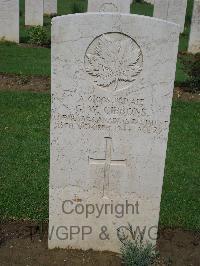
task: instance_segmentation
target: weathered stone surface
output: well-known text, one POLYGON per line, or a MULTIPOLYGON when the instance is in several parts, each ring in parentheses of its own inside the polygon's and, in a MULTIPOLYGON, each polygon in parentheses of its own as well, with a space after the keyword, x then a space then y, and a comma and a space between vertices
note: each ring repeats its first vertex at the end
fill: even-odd
POLYGON ((69 246, 74 248, 119 251, 121 243, 118 238, 123 226, 124 234, 129 237, 128 224, 132 225, 134 231, 138 225, 141 231, 145 230, 144 239, 155 243, 158 222, 170 117, 179 35, 179 27, 175 24, 153 18, 126 14, 87 13, 59 17, 52 19, 52 93, 50 187, 49 232, 49 248, 65 248, 69 246), (105 240, 102 231, 107 228, 109 239, 105 240), (70 230, 78 233, 72 236, 70 230), (97 210, 102 210, 101 216, 97 210), (121 215, 123 207, 125 213, 121 215))
POLYGON ((199 0, 195 0, 194 3, 192 19, 190 34, 189 42, 188 51, 192 53, 199 53, 200 51, 200 2, 199 0))
POLYGON ((154 4, 154 0, 146 0, 144 1, 153 5, 154 4))
POLYGON ((126 13, 130 13, 130 5, 132 1, 130 0, 108 0, 110 1, 102 0, 88 0, 88 12, 115 12, 126 13))
POLYGON ((187 4, 187 0, 154 0, 154 17, 166 20, 172 22, 176 23, 176 24, 180 25, 180 31, 183 32, 184 30, 185 19, 186 13, 187 4))
POLYGON ((19 41, 19 0, 0 0, 0 39, 5 38, 5 40, 16 42, 18 43, 19 41))
POLYGON ((47 15, 56 14, 57 12, 57 0, 44 0, 44 14, 49 14, 47 15))
POLYGON ((43 21, 44 5, 43 0, 25 0, 25 25, 36 26, 43 26, 43 21))

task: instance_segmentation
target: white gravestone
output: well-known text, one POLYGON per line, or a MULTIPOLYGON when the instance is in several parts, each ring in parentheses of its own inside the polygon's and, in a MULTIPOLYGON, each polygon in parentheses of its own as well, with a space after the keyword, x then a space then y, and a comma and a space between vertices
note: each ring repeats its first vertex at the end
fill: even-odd
POLYGON ((25 25, 34 26, 43 26, 43 21, 44 5, 43 0, 25 0, 25 25))
POLYGON ((130 13, 130 9, 131 1, 129 0, 108 0, 110 1, 104 0, 88 0, 88 12, 111 12, 126 13, 130 13))
POLYGON ((200 51, 200 0, 195 0, 194 3, 192 19, 191 26, 189 42, 188 51, 192 53, 199 53, 200 51))
POLYGON ((44 14, 50 15, 53 14, 57 14, 57 0, 44 0, 44 14))
POLYGON ((183 32, 184 30, 185 19, 186 13, 187 4, 187 0, 155 0, 154 3, 154 12, 153 16, 157 18, 158 18, 172 22, 176 23, 176 24, 180 25, 180 32, 183 32))
POLYGON ((19 0, 0 0, 0 39, 3 39, 14 42, 19 43, 19 0))
POLYGON ((179 28, 176 24, 148 17, 124 14, 96 13, 87 13, 59 17, 52 19, 52 92, 51 132, 50 193, 49 228, 49 248, 71 248, 119 251, 123 234, 129 237, 128 224, 135 229, 138 225, 141 231, 145 229, 144 239, 155 243, 158 223, 168 135, 178 47, 179 28))
POLYGON ((154 4, 154 0, 146 0, 144 1, 153 5, 154 4))

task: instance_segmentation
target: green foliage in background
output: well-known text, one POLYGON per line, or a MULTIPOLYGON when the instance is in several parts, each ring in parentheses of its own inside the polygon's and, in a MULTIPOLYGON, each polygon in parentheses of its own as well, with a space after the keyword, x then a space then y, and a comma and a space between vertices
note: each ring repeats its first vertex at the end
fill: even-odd
MULTIPOLYGON (((11 73, 27 75, 50 75, 50 49, 44 48, 33 48, 17 46, 14 44, 9 45, 5 45, 5 43, 0 43, 0 72, 7 73, 11 73)), ((58 0, 58 15, 68 14, 73 13, 86 12, 87 8, 87 0, 58 0)), ((177 65, 176 78, 176 85, 181 86, 188 83, 189 79, 188 71, 191 65, 187 64, 184 64, 182 58, 183 56, 181 52, 178 57, 177 65)), ((185 30, 183 34, 181 34, 180 38, 179 51, 187 51, 187 46, 189 34, 191 17, 193 5, 193 0, 188 0, 187 14, 186 19, 185 30)), ((141 3, 135 2, 131 5, 131 13, 134 13, 142 15, 151 16, 153 15, 153 5, 143 2, 141 3)), ((26 43, 30 41, 29 27, 24 26, 24 0, 20 0, 20 37, 21 41, 26 43)), ((43 28, 47 35, 44 39, 48 38, 47 39, 49 44, 51 36, 50 32, 51 22, 51 17, 45 15, 44 20, 44 26, 43 28)), ((43 39, 44 35, 40 34, 41 38, 43 39)), ((43 43, 47 41, 39 41, 39 43, 43 43)))
POLYGON ((122 259, 122 260, 126 266, 148 266, 152 265, 155 261, 157 257, 157 255, 155 251, 155 247, 151 244, 150 243, 144 244, 138 241, 126 241, 126 243, 122 245, 121 249, 122 259))
POLYGON ((39 46, 46 45, 50 44, 50 40, 48 38, 47 32, 45 28, 40 26, 35 26, 37 27, 31 27, 27 30, 28 36, 29 37, 28 41, 30 44, 34 44, 39 46))
POLYGON ((200 53, 199 53, 195 55, 191 54, 187 55, 186 54, 182 56, 182 63, 184 71, 187 73, 188 77, 187 81, 186 79, 184 86, 185 85, 187 91, 192 92, 200 92, 200 53))

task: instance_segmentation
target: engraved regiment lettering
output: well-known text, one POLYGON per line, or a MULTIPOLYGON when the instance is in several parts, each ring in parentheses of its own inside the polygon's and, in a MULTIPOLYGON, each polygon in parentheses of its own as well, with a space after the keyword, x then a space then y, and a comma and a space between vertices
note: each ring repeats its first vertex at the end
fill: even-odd
POLYGON ((85 67, 86 71, 89 75, 92 80, 98 87, 113 91, 118 91, 126 88, 135 80, 137 75, 142 71, 143 61, 142 51, 139 46, 131 37, 126 35, 122 33, 105 33, 93 40, 93 41, 89 46, 86 52, 85 57, 85 67))
POLYGON ((92 165, 103 165, 104 167, 104 179, 103 192, 103 196, 104 198, 108 198, 109 184, 110 170, 111 166, 121 166, 126 167, 126 160, 112 160, 112 138, 108 137, 106 137, 105 140, 106 140, 106 144, 105 159, 97 159, 89 158, 89 164, 92 165))
MULTIPOLYGON (((142 85, 139 90, 138 88, 129 89, 129 94, 124 94, 124 90, 129 88, 141 72, 143 68, 143 57, 141 49, 134 39, 124 33, 114 32, 108 32, 96 37, 90 44, 86 50, 84 61, 86 76, 91 79, 93 87, 98 89, 102 89, 105 91, 96 91, 87 96, 83 91, 78 96, 76 100, 76 104, 68 106, 64 105, 66 111, 63 115, 58 114, 57 125, 59 127, 65 126, 72 129, 97 130, 106 130, 129 131, 140 132, 146 134, 154 134, 162 138, 162 135, 167 129, 169 122, 150 119, 149 114, 151 111, 145 101, 144 96, 141 97, 134 93, 137 89, 138 92, 142 90, 142 85)), ((65 96, 74 98, 74 92, 66 90, 65 96)), ((62 99, 59 101, 63 103, 62 99)))
POLYGON ((84 97, 78 100, 76 105, 70 108, 62 103, 62 99, 60 101, 65 109, 65 114, 59 114, 56 120, 58 128, 65 126, 75 130, 76 128, 81 129, 106 130, 134 131, 137 132, 142 132, 146 134, 155 134, 161 137, 167 129, 169 122, 149 119, 149 118, 145 104, 144 99, 127 97, 116 97, 112 98, 106 97, 98 97, 94 95, 90 95, 88 98, 84 97))
MULTIPOLYGON (((88 235, 83 239, 80 234, 76 234, 72 237, 68 237, 62 242, 53 231, 49 244, 50 248, 65 248, 69 247, 86 250, 92 248, 99 251, 106 250, 119 253, 121 244, 117 235, 118 228, 122 225, 133 224, 137 223, 141 227, 157 227, 159 218, 160 202, 167 145, 173 88, 180 30, 177 25, 156 19, 140 16, 121 13, 98 13, 89 13, 59 17, 52 19, 52 59, 51 122, 51 160, 49 193, 50 207, 49 230, 63 225, 67 228, 88 226, 92 227, 92 234, 88 235), (130 204, 138 200, 142 209, 138 216, 133 216, 132 205, 128 213, 122 205, 127 200, 130 204), (114 207, 115 211, 105 212, 100 215, 93 213, 92 206, 108 206, 111 202, 114 207), (79 210, 66 215, 63 209, 63 203, 71 199, 79 210), (101 240, 102 227, 106 227, 110 239, 101 240), (86 206, 91 215, 86 217, 80 205, 86 206)), ((135 239, 142 240, 146 243, 150 241, 154 246, 157 230, 153 230, 153 241, 149 235, 138 232, 135 239)), ((130 0, 114 0, 113 4, 119 4, 119 9, 123 7, 122 2, 126 2, 130 7, 130 0)), ((106 1, 98 0, 97 9, 106 1)), ((65 231, 61 230, 60 235, 65 236, 65 231)), ((106 0, 107 4, 112 1, 106 0)))

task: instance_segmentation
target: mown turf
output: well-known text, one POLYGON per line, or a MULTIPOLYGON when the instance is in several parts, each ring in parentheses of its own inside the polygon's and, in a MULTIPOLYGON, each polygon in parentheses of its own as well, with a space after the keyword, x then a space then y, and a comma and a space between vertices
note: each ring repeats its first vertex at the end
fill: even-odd
POLYGON ((39 93, 13 93, 9 92, 3 93, 1 91, 0 96, 0 160, 0 215, 5 217, 18 218, 26 218, 43 219, 48 217, 48 180, 49 158, 49 126, 50 104, 50 95, 39 93))
POLYGON ((25 48, 22 46, 10 43, 5 43, 0 45, 0 72, 3 73, 14 73, 24 75, 46 75, 44 76, 50 75, 50 53, 51 53, 50 49, 44 48, 25 48))
MULTIPOLYGON (((49 129, 50 107, 50 95, 43 93, 17 92, 0 92, 0 163, 1 167, 0 176, 0 216, 6 218, 27 218, 39 220, 43 220, 48 219, 48 195, 49 155, 49 129)), ((199 151, 200 143, 200 130, 199 126, 200 114, 200 103, 175 101, 173 104, 172 118, 168 148, 161 211, 160 222, 161 226, 179 227, 198 230, 200 229, 200 214, 199 210, 200 202, 200 179, 199 181, 200 171, 199 151)))
MULTIPOLYGON (((51 72, 51 53, 50 49, 46 48, 24 48, 23 46, 19 46, 15 44, 9 43, 0 44, 0 73, 11 73, 25 75, 35 75, 50 76, 51 72)), ((177 60, 176 81, 176 85, 180 85, 187 80, 188 77, 184 70, 183 65, 181 61, 181 56, 177 60)), ((187 66, 190 67, 190 65, 187 66)))
POLYGON ((200 102, 186 102, 176 101, 173 105, 173 110, 171 118, 171 122, 168 146, 166 165, 162 200, 160 222, 162 226, 179 227, 200 230, 200 213, 199 209, 200 205, 200 139, 200 102))
MULTIPOLYGON (((50 49, 46 48, 31 48, 19 47, 11 44, 8 46, 4 44, 0 44, 0 72, 5 73, 12 73, 26 75, 50 75, 50 49)), ((74 13, 86 12, 87 8, 87 0, 58 0, 58 15, 74 13)), ((187 51, 188 40, 193 3, 193 0, 188 0, 188 4, 186 20, 184 33, 180 35, 180 40, 179 51, 187 51)), ((145 3, 133 3, 131 7, 131 12, 142 15, 153 16, 153 6, 149 4, 145 3)), ((20 38, 21 42, 28 42, 28 28, 24 24, 24 0, 20 0, 20 38)), ((188 78, 184 70, 180 58, 177 63, 176 82, 179 86, 180 85, 185 82, 188 78)), ((50 23, 51 19, 45 15, 44 20, 44 27, 48 33, 50 39, 50 23)))
MULTIPOLYGON (((58 0, 58 16, 61 15, 71 14, 76 13, 80 13, 87 12, 87 0, 58 0)), ((20 41, 23 42, 27 42, 28 40, 28 28, 24 25, 25 19, 25 0, 20 0, 20 41)), ((149 4, 145 3, 133 3, 131 7, 131 13, 134 13, 142 15, 151 16, 153 15, 153 6, 149 4)), ((50 30, 51 18, 48 16, 44 16, 44 27, 47 31, 49 36, 50 36, 50 30)))
MULTIPOLYGON (((180 55, 179 54, 177 58, 176 71, 175 82, 175 86, 182 86, 182 84, 183 84, 187 81, 188 77, 188 75, 187 75, 185 70, 184 67, 182 60, 181 61, 182 56, 180 55)), ((188 63, 187 67, 189 68, 190 66, 188 63)))

